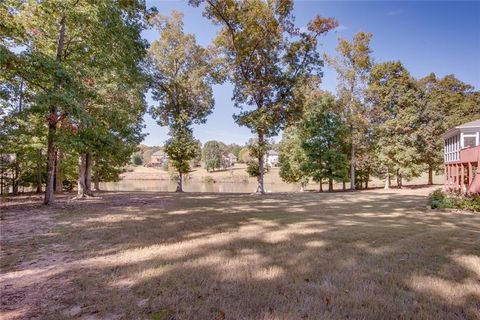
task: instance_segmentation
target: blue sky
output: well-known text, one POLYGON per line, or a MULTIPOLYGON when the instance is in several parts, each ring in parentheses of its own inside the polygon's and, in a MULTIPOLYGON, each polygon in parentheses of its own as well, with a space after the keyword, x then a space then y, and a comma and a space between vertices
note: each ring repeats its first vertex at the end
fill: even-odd
MULTIPOLYGON (((295 1, 294 13, 297 26, 304 26, 317 14, 323 16, 334 17, 341 23, 338 29, 320 40, 319 51, 334 54, 338 36, 351 39, 354 34, 360 31, 372 32, 373 36, 371 44, 374 60, 380 62, 400 60, 415 78, 420 78, 434 71, 439 77, 449 74, 453 74, 463 81, 480 89, 480 2, 410 1, 397 2, 383 1, 295 1)), ((204 125, 194 127, 194 135, 204 143, 209 140, 219 140, 229 143, 244 144, 252 135, 247 128, 238 126, 233 120, 232 115, 238 111, 231 102, 232 88, 230 84, 214 86, 215 109, 204 125)), ((173 9, 184 13, 185 32, 195 34, 198 44, 207 45, 214 39, 217 29, 202 16, 201 9, 188 6, 185 1, 157 1, 147 1, 148 6, 156 6, 160 13, 169 14, 173 9)), ((143 142, 148 145, 162 145, 167 138, 168 129, 157 125, 150 115, 145 115, 145 131, 148 135, 143 142)), ((335 93, 336 86, 336 73, 326 66, 321 88, 335 93)), ((144 32, 145 38, 152 42, 159 36, 156 31, 151 30, 144 32)), ((156 103, 148 99, 149 106, 156 103)))

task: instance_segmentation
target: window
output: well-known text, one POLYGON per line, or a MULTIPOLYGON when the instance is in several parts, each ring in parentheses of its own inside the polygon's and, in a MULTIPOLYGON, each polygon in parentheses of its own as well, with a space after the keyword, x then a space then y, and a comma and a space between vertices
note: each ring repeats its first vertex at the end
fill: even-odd
POLYGON ((474 136, 465 136, 464 139, 464 147, 466 148, 470 147, 474 147, 476 144, 476 137, 474 136))

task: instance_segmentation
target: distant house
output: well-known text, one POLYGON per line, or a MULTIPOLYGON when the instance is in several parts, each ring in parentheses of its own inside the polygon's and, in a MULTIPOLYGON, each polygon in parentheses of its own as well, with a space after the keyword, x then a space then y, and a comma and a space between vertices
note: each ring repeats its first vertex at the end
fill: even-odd
POLYGON ((453 128, 444 134, 444 151, 445 173, 445 188, 449 190, 458 190, 469 193, 480 193, 480 119, 453 128))
POLYGON ((229 155, 222 155, 222 162, 221 164, 222 168, 226 168, 233 167, 236 162, 237 162, 237 157, 232 153, 227 154, 229 155))
POLYGON ((273 150, 269 150, 266 155, 265 161, 268 167, 274 167, 278 166, 279 160, 279 153, 273 150))
POLYGON ((154 152, 151 156, 150 162, 145 166, 149 167, 160 167, 164 165, 168 160, 168 156, 163 150, 159 150, 159 151, 154 152))

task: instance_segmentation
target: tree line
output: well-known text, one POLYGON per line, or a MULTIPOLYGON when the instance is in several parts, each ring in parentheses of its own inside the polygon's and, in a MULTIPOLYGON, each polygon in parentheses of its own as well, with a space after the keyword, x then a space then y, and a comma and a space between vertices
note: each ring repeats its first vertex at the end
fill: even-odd
POLYGON ((439 168, 441 144, 439 136, 446 128, 478 114, 479 93, 452 75, 439 79, 433 74, 421 80, 414 80, 400 62, 374 64, 369 45, 371 34, 359 32, 352 41, 340 40, 336 57, 322 56, 317 47, 321 37, 338 27, 337 19, 317 16, 304 27, 295 26, 292 1, 245 1, 191 0, 189 4, 202 10, 204 16, 219 30, 210 46, 200 46, 193 35, 183 32, 183 14, 174 11, 169 17, 159 14, 155 8, 147 8, 145 1, 98 1, 76 0, 25 1, 5 0, 0 3, 0 162, 3 194, 5 184, 16 194, 23 185, 33 187, 39 192, 45 191, 44 204, 54 202, 54 193, 73 188, 68 181, 77 180, 77 198, 90 197, 100 181, 112 179, 129 160, 143 138, 143 116, 148 111, 160 124, 169 128, 169 136, 164 149, 177 173, 178 191, 182 190, 182 176, 190 170, 191 161, 198 157, 198 140, 194 139, 192 125, 205 123, 215 104, 212 92, 212 85, 230 82, 234 87, 232 99, 239 112, 233 116, 236 123, 251 130, 253 137, 248 145, 248 172, 257 177, 259 194, 264 192, 265 154, 271 148, 269 140, 283 130, 285 134, 283 145, 292 144, 298 159, 283 157, 291 168, 283 170, 286 180, 295 181, 330 179, 350 182, 353 190, 359 181, 367 183, 370 175, 396 176, 399 183, 426 168, 431 172, 439 168), (337 97, 318 92, 325 61, 337 70, 339 81, 337 97), (142 31, 152 28, 158 31, 158 38, 150 44, 142 37, 142 31), (155 105, 147 107, 146 94, 151 95, 155 105))
POLYGON ((443 169, 443 134, 451 127, 480 118, 480 92, 452 75, 439 78, 433 73, 416 80, 400 61, 374 63, 370 46, 372 34, 360 32, 351 40, 339 39, 336 57, 325 56, 326 61, 336 69, 338 76, 337 96, 314 89, 306 100, 303 118, 285 130, 280 149, 280 174, 284 181, 301 184, 302 189, 310 179, 322 185, 322 181, 328 181, 329 191, 333 191, 333 181, 342 182, 344 190, 346 182, 350 182, 350 189, 367 188, 371 177, 383 178, 387 189, 395 178, 397 186, 401 188, 404 181, 428 172, 428 184, 433 184, 433 174, 443 169))

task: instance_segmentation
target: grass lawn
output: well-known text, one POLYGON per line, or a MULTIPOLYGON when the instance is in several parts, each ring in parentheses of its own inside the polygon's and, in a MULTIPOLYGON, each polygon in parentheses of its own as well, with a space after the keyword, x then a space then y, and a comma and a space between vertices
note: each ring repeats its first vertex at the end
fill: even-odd
POLYGON ((18 197, 3 204, 1 215, 1 268, 0 279, 2 319, 22 319, 33 317, 48 319, 375 319, 480 319, 480 214, 426 211, 425 194, 431 190, 411 189, 400 191, 373 190, 364 192, 323 194, 311 193, 269 194, 261 197, 244 194, 102 193, 100 197, 82 202, 68 201, 65 195, 51 208, 40 205, 36 196, 18 197))

